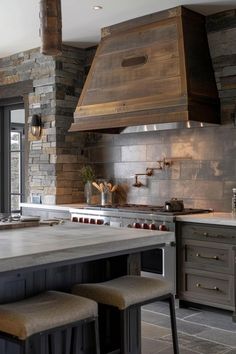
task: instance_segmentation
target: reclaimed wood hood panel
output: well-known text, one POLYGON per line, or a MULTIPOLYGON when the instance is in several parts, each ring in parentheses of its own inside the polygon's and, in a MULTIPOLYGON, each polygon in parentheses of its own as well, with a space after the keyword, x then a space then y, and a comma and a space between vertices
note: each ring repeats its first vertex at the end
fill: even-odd
POLYGON ((102 39, 98 48, 74 115, 74 122, 71 126, 70 131, 110 130, 119 132, 126 127, 148 124, 195 121, 220 124, 220 108, 217 88, 209 50, 205 25, 205 17, 183 7, 177 7, 172 9, 138 18, 102 29, 102 39))

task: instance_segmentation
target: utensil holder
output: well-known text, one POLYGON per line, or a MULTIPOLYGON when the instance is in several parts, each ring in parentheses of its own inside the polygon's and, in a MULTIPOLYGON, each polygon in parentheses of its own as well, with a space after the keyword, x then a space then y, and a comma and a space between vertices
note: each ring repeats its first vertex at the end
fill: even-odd
POLYGON ((113 196, 111 192, 109 191, 103 191, 105 192, 101 192, 101 205, 103 206, 108 205, 112 205, 112 196, 113 196))

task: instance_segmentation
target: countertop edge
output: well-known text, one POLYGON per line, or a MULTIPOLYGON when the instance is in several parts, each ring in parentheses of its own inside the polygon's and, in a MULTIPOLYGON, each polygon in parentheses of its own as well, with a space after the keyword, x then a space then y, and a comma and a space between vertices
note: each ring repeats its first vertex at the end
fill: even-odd
POLYGON ((190 222, 208 224, 216 225, 229 226, 236 226, 236 216, 231 213, 212 212, 214 213, 204 214, 196 214, 184 215, 176 216, 176 221, 179 222, 190 222))

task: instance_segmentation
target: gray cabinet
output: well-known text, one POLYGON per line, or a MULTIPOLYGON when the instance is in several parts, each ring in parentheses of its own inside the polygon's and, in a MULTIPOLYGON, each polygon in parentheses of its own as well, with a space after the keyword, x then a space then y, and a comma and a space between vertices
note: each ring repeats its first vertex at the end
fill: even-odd
POLYGON ((178 222, 177 225, 178 285, 178 294, 180 301, 180 306, 184 306, 190 303, 194 303, 207 305, 234 311, 233 319, 236 320, 235 313, 235 265, 236 227, 223 226, 183 222, 178 222))

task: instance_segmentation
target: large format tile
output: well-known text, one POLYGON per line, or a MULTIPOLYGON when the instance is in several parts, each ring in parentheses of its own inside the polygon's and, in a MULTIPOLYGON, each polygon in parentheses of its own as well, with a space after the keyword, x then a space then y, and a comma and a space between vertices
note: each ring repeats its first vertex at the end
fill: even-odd
MULTIPOLYGON (((142 313, 142 320, 145 322, 155 324, 161 326, 161 327, 170 328, 170 320, 169 316, 145 310, 143 310, 142 313)), ((200 333, 206 330, 208 328, 205 326, 200 324, 200 325, 193 323, 188 322, 181 320, 177 320, 177 327, 178 331, 183 332, 189 334, 195 334, 200 333)))
POLYGON ((232 323, 232 314, 224 311, 216 310, 214 311, 203 311, 198 313, 194 316, 189 317, 188 320, 192 322, 197 322, 195 323, 203 324, 208 326, 226 330, 235 332, 236 334, 236 323, 232 323))
POLYGON ((155 325, 142 322, 142 337, 156 340, 161 338, 162 337, 167 335, 171 332, 169 328, 166 328, 155 325))
MULTIPOLYGON (((179 347, 180 354, 199 354, 199 352, 194 351, 181 347, 179 347)), ((163 350, 159 353, 157 354, 173 354, 173 351, 172 346, 171 348, 167 348, 163 350)), ((146 354, 144 351, 142 354, 146 354)), ((212 353, 207 353, 210 354, 214 354, 212 353)))
POLYGON ((210 328, 198 334, 198 337, 206 339, 210 341, 214 341, 218 343, 224 344, 232 347, 236 349, 236 333, 234 332, 227 331, 223 330, 215 329, 210 328))
POLYGON ((142 354, 153 354, 160 353, 165 349, 171 349, 171 347, 170 343, 162 341, 149 339, 147 338, 142 338, 142 354))
MULTIPOLYGON (((169 315, 169 307, 168 303, 159 301, 159 302, 152 303, 147 305, 142 308, 145 310, 147 310, 152 311, 158 313, 169 315)), ((196 315, 194 314, 199 314, 200 310, 199 309, 189 308, 178 308, 178 306, 177 305, 175 310, 176 312, 176 317, 179 319, 183 319, 189 316, 196 315)))
MULTIPOLYGON (((176 302, 176 310, 178 334, 180 346, 180 354, 236 354, 236 324, 232 322, 231 313, 226 311, 217 309, 201 310, 192 308, 182 309, 178 309, 178 302, 176 302)), ((157 352, 160 354, 173 354, 172 345, 172 336, 171 338, 169 311, 168 304, 164 302, 157 302, 143 307, 142 312, 142 318, 145 322, 143 325, 143 336, 146 338, 157 339, 164 342, 169 342, 171 346, 157 352), (166 331, 170 332, 167 334, 164 332, 166 331)), ((146 354, 144 351, 142 354, 146 354)))
MULTIPOLYGON (((183 333, 179 333, 178 335, 179 343, 180 346, 186 348, 186 349, 194 351, 201 354, 224 354, 228 349, 229 351, 230 347, 220 344, 207 340, 202 339, 195 336, 188 335, 183 333)), ((163 341, 168 341, 172 342, 172 338, 170 334, 162 338, 163 341)))

